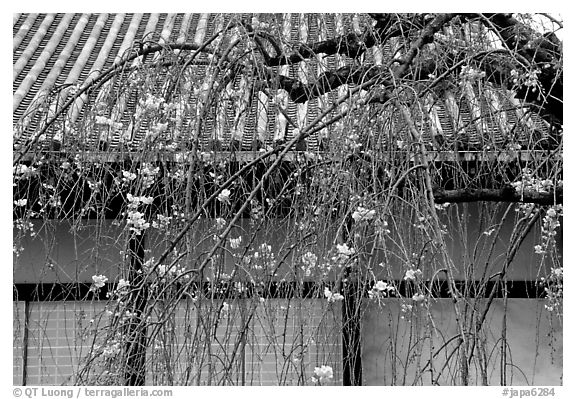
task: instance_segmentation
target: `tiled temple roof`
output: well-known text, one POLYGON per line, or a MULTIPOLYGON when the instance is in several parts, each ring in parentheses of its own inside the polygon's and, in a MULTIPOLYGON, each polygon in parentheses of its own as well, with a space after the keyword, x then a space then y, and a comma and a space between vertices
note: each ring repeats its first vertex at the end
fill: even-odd
MULTIPOLYGON (((253 24, 269 23, 277 26, 285 46, 298 42, 311 43, 354 31, 359 33, 370 19, 366 16, 359 14, 53 14, 13 14, 13 111, 14 143, 16 150, 27 144, 49 116, 69 99, 77 88, 88 84, 142 43, 200 43, 230 22, 231 18, 240 18, 253 24)), ((441 134, 446 144, 459 140, 476 149, 486 146, 499 147, 513 141, 524 143, 533 139, 535 129, 545 135, 548 129, 546 123, 536 115, 528 112, 509 92, 492 89, 479 90, 471 86, 443 92, 442 97, 430 92, 420 104, 425 107, 413 106, 413 112, 426 140, 441 134)), ((76 100, 61 122, 54 124, 38 142, 47 150, 55 138, 66 148, 67 143, 83 142, 83 148, 98 148, 103 137, 111 150, 129 147, 136 150, 148 140, 157 120, 143 118, 138 124, 133 121, 139 105, 135 99, 141 92, 140 82, 122 87, 119 79, 112 79, 97 90, 76 100), (103 106, 102 116, 119 123, 117 130, 101 125, 87 109, 103 106), (97 128, 84 129, 90 125, 97 128)), ((334 91, 301 104, 292 103, 280 89, 275 97, 256 91, 248 106, 241 110, 231 103, 221 103, 199 133, 200 148, 213 148, 247 150, 292 138, 295 128, 277 108, 282 104, 287 115, 300 127, 314 119, 323 107, 334 102, 347 88, 341 87, 334 91)), ((274 67, 278 74, 312 81, 324 69, 348 64, 354 61, 342 55, 322 56, 295 65, 274 67)), ((155 141, 178 146, 189 140, 194 128, 194 106, 175 111, 179 117, 167 122, 167 128, 154 137, 155 141)), ((407 139, 406 126, 390 106, 390 117, 371 125, 382 133, 383 140, 393 143, 407 139)), ((371 48, 364 56, 363 62, 381 65, 390 59, 391 50, 388 45, 384 48, 371 48)), ((201 54, 189 77, 198 81, 206 78, 209 63, 207 54, 201 54)), ((153 82, 145 83, 157 95, 163 93, 168 79, 166 71, 159 68, 153 82)), ((201 93, 191 91, 179 93, 173 101, 190 105, 198 104, 201 93)), ((306 139, 307 150, 320 149, 322 137, 331 133, 331 128, 312 135, 306 139)), ((246 77, 239 76, 230 83, 229 91, 246 94, 246 77)), ((143 64, 152 65, 160 58, 151 56, 143 64)), ((225 39, 234 34, 228 30, 225 39)))

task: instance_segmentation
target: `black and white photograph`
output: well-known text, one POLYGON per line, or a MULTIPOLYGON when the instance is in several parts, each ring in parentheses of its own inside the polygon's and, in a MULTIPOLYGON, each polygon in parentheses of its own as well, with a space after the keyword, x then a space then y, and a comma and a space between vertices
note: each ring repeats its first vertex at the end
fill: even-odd
POLYGON ((496 397, 553 396, 564 386, 563 305, 563 15, 556 13, 275 13, 253 12, 183 13, 13 13, 12 154, 12 380, 14 397, 70 397, 111 396, 97 387, 125 387, 124 396, 146 396, 145 386, 156 389, 156 396, 170 396, 162 387, 191 386, 498 386, 496 397), (29 386, 44 387, 32 395, 29 386))

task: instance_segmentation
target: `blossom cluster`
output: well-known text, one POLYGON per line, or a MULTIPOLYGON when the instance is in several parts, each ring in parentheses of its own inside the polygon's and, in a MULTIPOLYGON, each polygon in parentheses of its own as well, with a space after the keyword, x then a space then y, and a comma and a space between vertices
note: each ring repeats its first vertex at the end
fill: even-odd
POLYGON ((154 182, 156 176, 159 172, 159 167, 154 167, 154 166, 150 164, 144 163, 142 167, 142 168, 137 169, 142 179, 142 185, 144 189, 151 187, 154 182))
POLYGON ((465 84, 468 82, 473 82, 481 79, 485 77, 486 76, 486 72, 476 69, 471 66, 467 65, 464 65, 461 69, 460 75, 459 75, 461 80, 461 84, 465 84))
POLYGON ((312 271, 316 265, 318 260, 318 256, 313 253, 309 251, 302 256, 301 261, 302 259, 303 268, 305 276, 309 277, 312 273, 312 271))
POLYGON ((159 122, 154 125, 146 132, 145 136, 145 140, 151 141, 155 141, 154 140, 168 129, 168 122, 159 122))
POLYGON ((146 112, 154 112, 158 111, 165 106, 165 99, 161 97, 156 96, 148 92, 145 97, 139 100, 139 104, 142 109, 146 112))
POLYGON ((346 243, 342 244, 337 244, 336 246, 338 254, 342 256, 348 257, 352 256, 355 252, 354 248, 350 248, 346 243))
POLYGON ((141 235, 142 231, 147 229, 150 227, 150 223, 146 221, 142 212, 132 210, 128 212, 127 226, 128 226, 130 231, 132 231, 137 235, 141 235))
POLYGON ((122 346, 121 342, 120 342, 116 340, 112 340, 112 341, 106 343, 105 345, 99 346, 95 348, 100 354, 102 356, 107 359, 110 359, 115 357, 121 352, 122 346))
POLYGON ((24 234, 28 232, 30 232, 30 236, 33 237, 37 234, 34 230, 34 226, 32 222, 25 220, 21 218, 19 218, 14 221, 14 227, 24 234))
POLYGON ((362 143, 359 142, 359 135, 355 133, 352 133, 345 138, 345 144, 347 148, 348 149, 346 150, 353 151, 362 147, 362 143))
POLYGON ((147 229, 150 227, 150 223, 144 218, 144 214, 136 209, 142 204, 150 205, 153 201, 153 197, 145 196, 133 196, 130 192, 127 196, 128 201, 127 226, 129 230, 134 232, 136 235, 140 235, 142 231, 147 229))
POLYGON ((165 216, 157 213, 156 218, 157 220, 152 221, 152 227, 162 230, 166 230, 169 226, 171 221, 172 221, 172 217, 170 216, 165 216))
POLYGON ((539 84, 539 80, 538 76, 542 71, 539 69, 531 70, 524 73, 520 73, 516 70, 512 69, 510 73, 514 85, 519 86, 523 85, 529 87, 534 92, 536 92, 539 84))
POLYGON ((115 130, 121 130, 123 126, 122 122, 117 122, 112 119, 113 118, 109 118, 102 116, 97 116, 96 115, 95 120, 96 125, 107 126, 115 130))
POLYGON ((225 227, 227 223, 225 219, 219 217, 215 219, 215 227, 217 230, 221 230, 225 227))
POLYGON ((108 280, 108 278, 104 275, 93 275, 92 277, 93 283, 92 290, 97 290, 103 287, 108 280))
POLYGON ((230 243, 230 247, 233 249, 237 249, 240 247, 242 240, 242 236, 240 236, 236 238, 231 238, 229 239, 230 243))
POLYGON ((415 280, 421 277, 422 275, 422 271, 419 269, 413 269, 411 268, 405 272, 404 280, 411 281, 415 280))
POLYGON ((228 189, 224 189, 218 194, 217 199, 217 200, 223 203, 229 204, 230 202, 230 197, 231 191, 228 189))
POLYGON ((543 254, 554 245, 557 232, 556 230, 561 226, 560 219, 563 213, 563 205, 554 205, 549 208, 544 216, 542 220, 542 226, 541 230, 542 236, 542 242, 534 247, 535 252, 538 254, 543 254))
POLYGON ((325 287, 324 290, 324 296, 328 301, 330 303, 341 301, 344 299, 343 295, 342 295, 338 293, 334 293, 327 287, 325 287))
MULTIPOLYGON (((544 179, 538 178, 532 170, 528 168, 524 168, 522 171, 521 180, 516 182, 511 183, 512 187, 519 193, 521 193, 526 190, 535 191, 539 193, 549 193, 555 186, 553 181, 549 179, 544 179)), ((558 180, 558 184, 561 184, 562 182, 558 180)))
POLYGON ((559 267, 555 268, 552 268, 548 279, 542 278, 542 283, 546 283, 546 287, 544 288, 547 302, 544 306, 546 310, 550 312, 554 312, 558 315, 562 315, 563 291, 563 267, 559 267))
POLYGON ((165 283, 168 281, 173 281, 178 279, 181 275, 183 279, 188 279, 192 277, 188 274, 186 274, 186 270, 183 266, 177 265, 167 265, 161 264, 156 267, 156 272, 160 280, 160 282, 165 283))
POLYGON ((16 200, 15 199, 14 203, 17 207, 21 207, 26 206, 27 202, 27 199, 25 198, 22 199, 16 200))
POLYGON ((128 207, 130 209, 136 209, 140 204, 144 204, 148 205, 152 204, 153 200, 153 197, 147 196, 134 196, 128 192, 127 197, 127 198, 129 202, 128 207))
POLYGON ((263 243, 255 250, 251 253, 247 255, 242 258, 242 262, 245 266, 258 271, 263 270, 273 270, 276 261, 275 256, 270 245, 266 243, 263 243))
POLYGON ((394 287, 383 281, 380 280, 375 283, 373 287, 368 293, 370 299, 376 299, 389 296, 391 293, 395 292, 395 287, 394 287))
MULTIPOLYGON (((548 251, 552 251, 556 242, 557 229, 561 226, 560 219, 563 214, 563 209, 562 205, 556 205, 548 208, 542 220, 541 234, 542 242, 534 247, 535 253, 545 255, 548 251)), ((545 289, 547 304, 545 307, 548 311, 553 312, 561 313, 561 309, 563 297, 563 266, 552 268, 547 279, 541 278, 547 285, 545 289)))
POLYGON ((322 366, 314 368, 314 374, 312 378, 313 383, 318 383, 323 384, 328 382, 333 379, 333 371, 332 367, 326 365, 322 365, 322 366))
POLYGON ((366 222, 371 220, 375 218, 376 212, 375 210, 368 209, 361 206, 358 206, 356 210, 352 213, 352 218, 353 218, 355 222, 366 222))

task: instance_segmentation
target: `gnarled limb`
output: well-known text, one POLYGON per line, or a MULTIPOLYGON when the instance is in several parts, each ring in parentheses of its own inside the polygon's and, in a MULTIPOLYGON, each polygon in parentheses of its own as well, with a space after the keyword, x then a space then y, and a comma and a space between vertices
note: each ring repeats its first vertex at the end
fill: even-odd
POLYGON ((532 203, 542 205, 563 204, 563 191, 560 185, 555 191, 547 192, 542 192, 527 190, 523 192, 517 192, 513 187, 507 187, 500 189, 464 189, 446 190, 438 189, 434 190, 434 199, 436 203, 458 203, 484 201, 511 202, 526 203, 532 203))

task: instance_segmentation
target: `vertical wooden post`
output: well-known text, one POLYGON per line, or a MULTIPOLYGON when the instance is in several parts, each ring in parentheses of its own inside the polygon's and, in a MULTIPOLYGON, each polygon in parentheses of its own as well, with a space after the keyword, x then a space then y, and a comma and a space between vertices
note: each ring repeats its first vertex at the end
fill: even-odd
POLYGON ((30 313, 30 302, 27 298, 24 303, 24 327, 22 343, 22 385, 26 387, 28 380, 27 382, 28 354, 29 343, 30 313))
MULTIPOLYGON (((344 297, 342 307, 342 334, 343 356, 343 385, 348 386, 362 386, 361 338, 361 321, 360 300, 362 294, 358 292, 359 284, 352 270, 352 266, 349 265, 344 272, 342 283, 343 295, 344 297)), ((342 229, 342 236, 341 238, 344 243, 348 241, 350 231, 352 230, 353 220, 349 215, 345 228, 342 229)))
POLYGON ((343 385, 348 386, 358 386, 362 385, 361 337, 361 320, 360 305, 358 299, 358 282, 349 281, 343 284, 343 294, 344 298, 342 306, 342 324, 343 364, 343 385))
POLYGON ((143 319, 145 312, 147 293, 144 275, 142 271, 145 253, 145 237, 143 232, 139 235, 133 234, 129 241, 129 258, 130 263, 128 277, 131 289, 131 293, 128 302, 128 310, 134 314, 127 326, 126 336, 127 340, 126 347, 126 357, 125 380, 126 385, 131 386, 145 386, 147 337, 146 320, 143 319))

